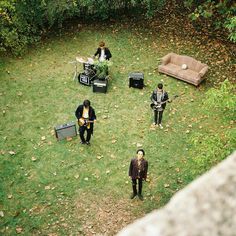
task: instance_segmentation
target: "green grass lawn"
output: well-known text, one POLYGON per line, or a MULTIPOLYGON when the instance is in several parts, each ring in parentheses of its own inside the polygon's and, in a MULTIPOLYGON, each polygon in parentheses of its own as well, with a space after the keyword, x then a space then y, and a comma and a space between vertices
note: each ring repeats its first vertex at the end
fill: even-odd
MULTIPOLYGON (((0 144, 1 153, 0 160, 0 210, 3 214, 0 218, 0 235, 15 235, 19 233, 25 235, 92 235, 92 233, 112 235, 127 224, 153 210, 161 207, 169 201, 173 194, 184 187, 198 175, 205 171, 221 160, 222 156, 208 162, 204 169, 194 161, 198 149, 194 143, 197 133, 205 137, 217 133, 223 137, 232 127, 220 112, 211 110, 203 105, 205 94, 214 84, 217 67, 211 67, 205 82, 198 88, 157 72, 158 59, 171 51, 192 56, 207 63, 210 57, 205 47, 199 47, 199 42, 192 38, 177 38, 169 32, 152 30, 134 23, 130 25, 113 23, 108 28, 104 25, 84 25, 79 31, 68 30, 63 34, 47 39, 22 57, 1 59, 0 70, 0 79, 1 83, 0 94, 1 117, 0 130, 1 137, 0 144), (110 70, 111 78, 107 94, 93 93, 91 88, 82 85, 73 80, 74 67, 69 62, 74 60, 76 56, 91 56, 102 38, 113 54, 110 70), (97 121, 90 146, 79 145, 79 136, 70 141, 57 141, 54 134, 54 126, 75 120, 74 111, 85 99, 89 99, 96 111, 97 121), (130 159, 135 155, 138 145, 142 145, 146 153, 146 158, 149 162, 149 175, 148 182, 144 184, 144 201, 130 200, 131 184, 127 175, 130 159), (173 103, 167 104, 163 120, 164 130, 150 128, 153 117, 149 104, 152 91, 159 82, 163 83, 170 96, 180 95, 173 103), (146 87, 142 90, 128 88, 128 73, 136 71, 144 71, 146 87)), ((230 73, 222 71, 216 75, 230 77, 230 73)), ((233 150, 233 144, 223 152, 228 154, 233 150)), ((218 61, 218 53, 212 60, 218 61)), ((78 70, 82 71, 82 64, 78 70)))

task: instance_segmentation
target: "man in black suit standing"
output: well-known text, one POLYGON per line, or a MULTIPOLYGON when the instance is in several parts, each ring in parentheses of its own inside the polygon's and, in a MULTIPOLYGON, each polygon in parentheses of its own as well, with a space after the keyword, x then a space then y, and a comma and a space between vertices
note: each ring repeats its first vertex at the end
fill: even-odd
POLYGON ((143 200, 142 191, 142 183, 144 179, 145 181, 147 177, 148 165, 148 160, 147 162, 144 158, 145 153, 143 149, 139 149, 136 153, 136 157, 133 158, 130 163, 129 171, 129 175, 132 181, 132 184, 133 192, 130 198, 133 199, 137 194, 139 198, 141 200, 143 200), (137 180, 138 182, 138 193, 136 187, 137 185, 137 180))
POLYGON ((85 144, 90 145, 90 142, 91 136, 93 133, 93 129, 94 123, 96 120, 96 116, 95 111, 90 105, 90 101, 88 100, 84 100, 83 104, 79 105, 77 109, 76 108, 75 116, 77 117, 79 126, 79 132, 81 140, 81 144, 85 144), (87 131, 87 134, 86 141, 84 135, 85 131, 87 131))
POLYGON ((161 83, 159 83, 156 90, 154 90, 150 98, 152 103, 151 106, 151 107, 154 111, 154 121, 153 125, 157 125, 158 126, 162 129, 163 129, 162 123, 162 119, 163 113, 165 109, 166 105, 166 102, 169 101, 168 93, 167 92, 163 90, 163 84, 161 83))

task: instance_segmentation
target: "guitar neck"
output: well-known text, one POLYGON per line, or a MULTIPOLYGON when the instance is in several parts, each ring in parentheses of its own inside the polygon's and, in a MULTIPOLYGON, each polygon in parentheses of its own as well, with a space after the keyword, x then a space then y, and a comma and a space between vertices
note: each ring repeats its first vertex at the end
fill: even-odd
POLYGON ((172 101, 178 97, 178 95, 176 95, 171 99, 169 98, 165 101, 158 103, 160 104, 164 104, 169 101, 172 101))
POLYGON ((94 123, 94 121, 92 121, 84 119, 82 120, 87 122, 85 123, 94 123))
POLYGON ((160 103, 161 104, 163 104, 169 101, 171 99, 168 98, 167 100, 160 103))

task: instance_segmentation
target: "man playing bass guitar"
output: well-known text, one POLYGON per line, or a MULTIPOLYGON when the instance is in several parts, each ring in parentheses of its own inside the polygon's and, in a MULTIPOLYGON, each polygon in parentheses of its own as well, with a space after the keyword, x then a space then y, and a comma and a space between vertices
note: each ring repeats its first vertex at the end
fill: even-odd
POLYGON ((153 125, 157 125, 158 126, 162 129, 163 129, 163 127, 161 123, 162 122, 162 118, 164 110, 166 106, 166 102, 169 100, 168 95, 168 93, 163 90, 163 84, 161 83, 159 83, 156 90, 154 90, 150 98, 152 102, 151 107, 154 111, 154 121, 153 125))
POLYGON ((93 133, 93 127, 96 120, 96 116, 95 111, 90 105, 90 101, 88 100, 84 100, 83 104, 78 106, 77 110, 76 108, 75 116, 77 117, 79 126, 79 131, 81 142, 81 144, 85 144, 90 145, 90 142, 91 136, 93 133), (87 131, 87 135, 85 140, 84 134, 86 130, 87 131))

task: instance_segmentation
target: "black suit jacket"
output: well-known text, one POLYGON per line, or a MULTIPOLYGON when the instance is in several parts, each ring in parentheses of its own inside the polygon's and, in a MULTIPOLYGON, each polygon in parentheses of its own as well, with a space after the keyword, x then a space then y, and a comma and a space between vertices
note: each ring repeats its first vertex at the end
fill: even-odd
MULTIPOLYGON (((109 49, 105 47, 104 50, 105 50, 104 54, 105 53, 106 60, 109 60, 112 56, 112 55, 109 49)), ((101 48, 99 47, 94 55, 96 57, 98 54, 100 59, 101 54, 101 48)))
POLYGON ((148 161, 147 161, 143 158, 141 161, 140 174, 138 171, 138 160, 137 158, 133 158, 130 163, 129 172, 129 176, 133 179, 137 179, 139 177, 146 180, 147 176, 148 166, 148 161))
MULTIPOLYGON (((155 102, 153 101, 157 101, 157 90, 154 90, 150 98, 153 103, 155 102)), ((161 102, 167 101, 168 99, 168 93, 164 91, 163 92, 161 99, 161 102)), ((164 110, 166 106, 166 103, 164 103, 161 105, 164 110)))
MULTIPOLYGON (((75 115, 79 121, 80 118, 82 118, 83 112, 83 105, 79 105, 75 112, 75 115)), ((89 110, 89 120, 91 121, 96 120, 96 116, 95 111, 90 105, 89 110)), ((90 125, 91 132, 93 135, 93 128, 94 124, 92 122, 90 125)))

